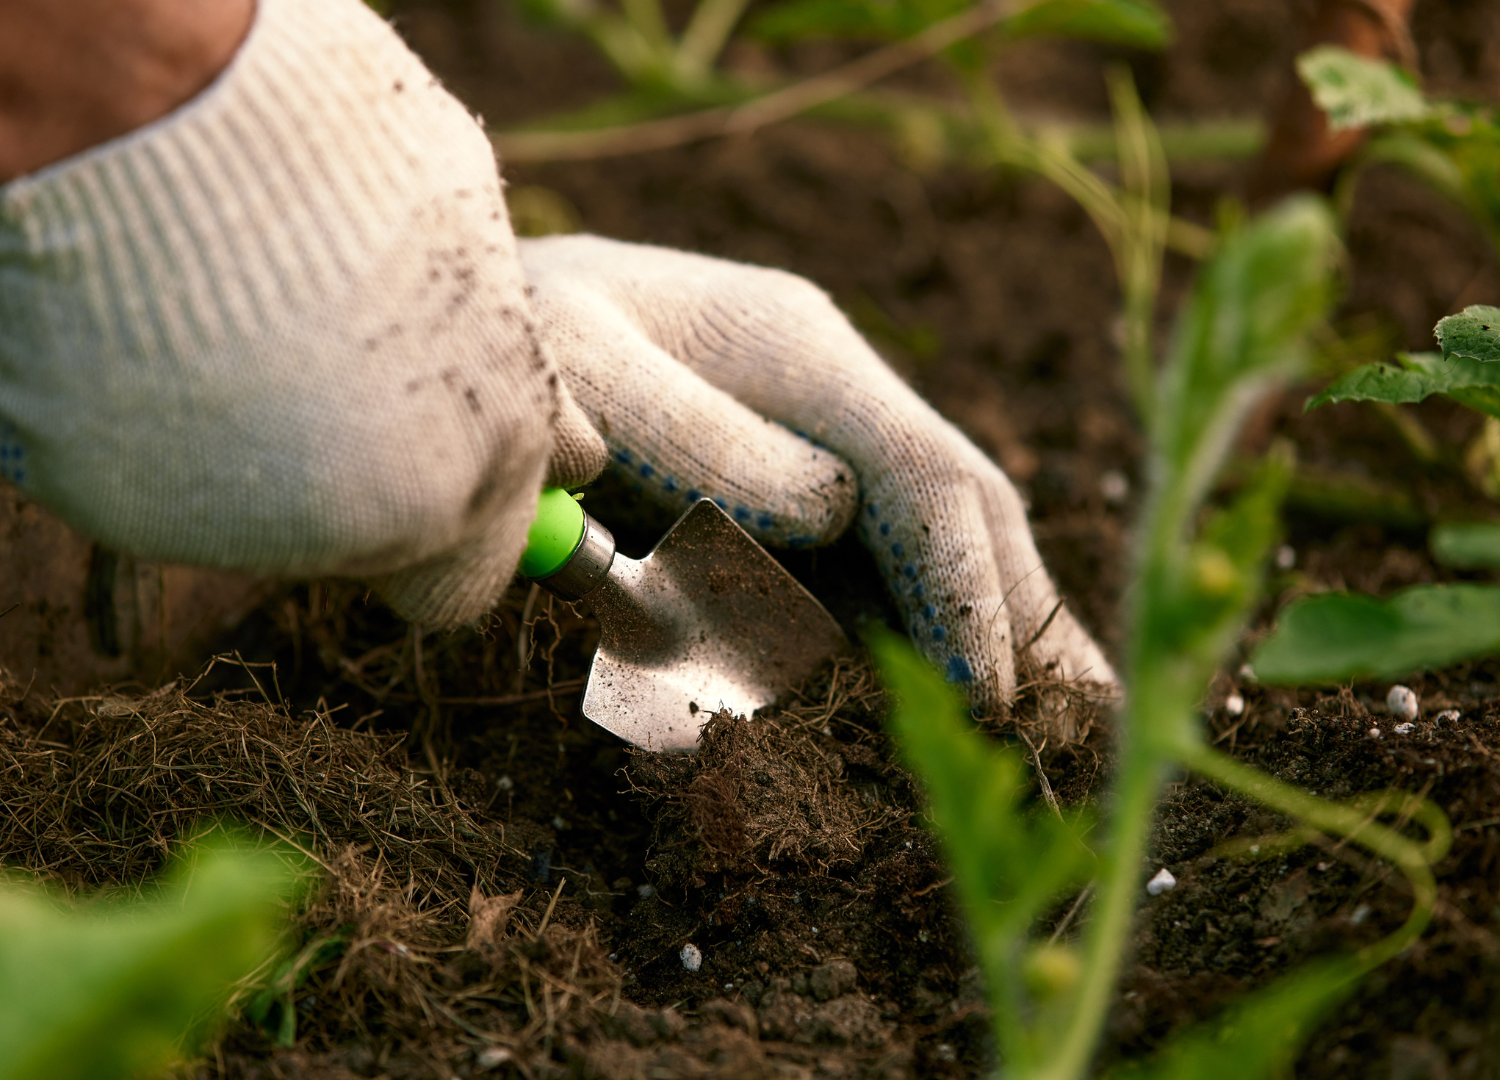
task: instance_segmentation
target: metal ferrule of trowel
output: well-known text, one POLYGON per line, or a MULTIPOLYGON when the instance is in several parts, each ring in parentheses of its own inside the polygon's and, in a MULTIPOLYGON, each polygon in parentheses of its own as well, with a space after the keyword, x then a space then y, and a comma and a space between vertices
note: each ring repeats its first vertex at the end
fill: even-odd
POLYGON ((593 661, 583 704, 585 717, 639 747, 656 751, 693 751, 702 725, 720 708, 745 716, 779 698, 830 658, 851 651, 847 637, 821 604, 713 501, 704 498, 689 509, 646 557, 637 561, 617 553, 611 532, 585 512, 582 534, 569 558, 553 573, 531 579, 564 601, 588 600, 601 626, 601 641, 593 661))

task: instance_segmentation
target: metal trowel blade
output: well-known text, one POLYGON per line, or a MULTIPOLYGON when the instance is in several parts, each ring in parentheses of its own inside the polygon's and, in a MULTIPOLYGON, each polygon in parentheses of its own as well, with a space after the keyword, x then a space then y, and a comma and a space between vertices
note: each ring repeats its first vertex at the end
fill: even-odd
POLYGON ((587 718, 639 747, 656 751, 692 751, 701 727, 720 708, 745 716, 772 702, 831 658, 851 651, 847 637, 822 605, 714 502, 703 499, 684 514, 650 554, 639 561, 616 555, 606 581, 589 597, 602 631, 582 707, 587 718))

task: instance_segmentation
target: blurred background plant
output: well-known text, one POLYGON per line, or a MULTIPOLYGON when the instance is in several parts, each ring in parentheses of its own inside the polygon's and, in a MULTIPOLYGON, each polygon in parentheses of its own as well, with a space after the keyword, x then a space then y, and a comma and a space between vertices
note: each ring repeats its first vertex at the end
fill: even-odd
MULTIPOLYGON (((1301 55, 1298 70, 1333 131, 1373 127, 1374 133, 1337 182, 1335 204, 1346 217, 1361 179, 1372 166, 1389 163, 1413 174, 1462 209, 1500 252, 1500 128, 1492 107, 1426 98, 1412 73, 1397 64, 1364 57, 1328 45, 1301 55)), ((1413 586, 1385 600, 1340 591, 1300 599, 1281 613, 1275 632, 1257 647, 1252 664, 1261 680, 1286 684, 1391 676, 1438 668, 1500 651, 1500 586, 1476 583, 1413 586)), ((1440 352, 1399 353, 1394 361, 1351 365, 1322 391, 1307 400, 1306 410, 1341 402, 1367 402, 1396 420, 1415 452, 1437 458, 1434 439, 1404 408, 1440 394, 1484 415, 1483 425, 1457 462, 1476 490, 1492 500, 1500 498, 1500 307, 1475 305, 1441 319, 1434 330, 1440 352)), ((1463 570, 1500 570, 1500 523, 1476 521, 1438 523, 1428 541, 1435 561, 1463 570)))
POLYGON ((100 897, 76 904, 15 879, 0 885, 0 1080, 125 1080, 158 1075, 169 1065, 190 1056, 215 1031, 231 1003, 243 1002, 280 954, 280 940, 303 867, 289 849, 259 845, 215 829, 188 844, 157 882, 142 884, 134 898, 100 897))
MULTIPOLYGON (((991 77, 1011 49, 1041 39, 1073 38, 1136 50, 1159 50, 1171 41, 1171 22, 1153 0, 988 0, 973 4, 952 0, 780 0, 744 19, 748 0, 700 0, 675 33, 658 0, 623 0, 616 6, 596 0, 523 0, 523 9, 542 22, 586 35, 619 73, 626 89, 587 106, 494 135, 505 161, 582 159, 658 149, 720 135, 739 134, 804 114, 886 129, 911 163, 928 169, 947 162, 1031 166, 1037 156, 1094 161, 1115 156, 1115 132, 1107 125, 1023 119, 1010 114, 991 77), (801 80, 730 70, 723 58, 734 35, 753 48, 773 48, 811 41, 869 44, 877 47, 838 67, 801 80), (874 88, 873 83, 930 59, 945 76, 927 91, 874 88)), ((1262 142, 1259 122, 1217 120, 1168 126, 1162 133, 1163 146, 1173 158, 1249 156, 1262 142)))
MULTIPOLYGON (((1008 107, 993 75, 1011 49, 1042 38, 1073 38, 1138 50, 1159 50, 1172 40, 1171 21, 1152 0, 987 0, 974 4, 942 0, 783 0, 759 11, 740 27, 746 0, 700 0, 680 33, 671 32, 658 0, 623 0, 617 9, 592 0, 525 0, 534 17, 586 34, 628 85, 624 92, 574 112, 493 136, 503 161, 570 160, 665 148, 717 136, 741 134, 803 114, 887 130, 907 159, 924 171, 946 163, 1027 171, 1053 182, 1076 200, 1098 227, 1110 249, 1123 294, 1122 344, 1134 402, 1142 413, 1149 409, 1150 323, 1166 247, 1200 259, 1213 250, 1212 233, 1166 210, 1166 160, 1249 156, 1263 140, 1259 123, 1217 120, 1148 129, 1128 68, 1113 65, 1106 74, 1115 120, 1112 126, 1021 119, 1008 107), (830 71, 774 86, 729 73, 719 62, 735 29, 762 46, 812 40, 874 42, 878 47, 830 71), (873 88, 879 80, 930 59, 947 89, 922 92, 873 88), (1092 161, 1115 164, 1115 181, 1088 167, 1092 161)), ((538 217, 528 203, 539 196, 526 194, 521 208, 527 220, 538 217)))
MULTIPOLYGON (((1322 46, 1301 55, 1297 70, 1333 133, 1369 130, 1370 136, 1338 175, 1333 200, 1341 219, 1347 219, 1361 183, 1373 166, 1393 166, 1417 177, 1464 212, 1496 251, 1500 253, 1500 128, 1493 106, 1452 100, 1430 100, 1422 91, 1415 72, 1394 62, 1360 56, 1338 46, 1322 46)), ((1366 350, 1354 349, 1331 369, 1340 379, 1308 403, 1308 408, 1339 401, 1371 401, 1389 417, 1416 456, 1435 461, 1439 455, 1436 441, 1402 405, 1417 403, 1434 394, 1444 394, 1485 414, 1487 419, 1458 462, 1474 487, 1491 499, 1500 498, 1500 395, 1496 395, 1496 376, 1483 366, 1496 358, 1445 348, 1442 353, 1399 354, 1399 370, 1383 363, 1361 364, 1366 350)), ((1459 324, 1445 319, 1436 332, 1456 330, 1459 324)))

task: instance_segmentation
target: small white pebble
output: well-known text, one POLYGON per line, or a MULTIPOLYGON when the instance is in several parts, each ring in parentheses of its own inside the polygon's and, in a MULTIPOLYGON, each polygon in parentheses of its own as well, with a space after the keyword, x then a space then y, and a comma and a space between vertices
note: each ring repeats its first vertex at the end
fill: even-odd
POLYGON ((1106 502, 1111 505, 1119 505, 1124 503, 1129 496, 1130 484, 1127 476, 1119 470, 1108 470, 1100 476, 1100 490, 1106 502))
POLYGON ((496 782, 496 786, 499 790, 507 792, 511 791, 514 787, 514 783, 512 779, 509 775, 502 775, 496 782))
POLYGON ((1241 665, 1238 671, 1238 676, 1241 680, 1252 684, 1258 682, 1257 677, 1251 665, 1247 663, 1241 665))
POLYGON ((559 831, 566 831, 570 827, 568 822, 559 816, 555 815, 552 821, 553 828, 559 831))
POLYGON ((1382 736, 1382 732, 1378 726, 1369 729, 1368 736, 1373 739, 1380 739, 1382 736))
POLYGON ((1410 721, 1415 719, 1419 712, 1419 704, 1417 696, 1410 688, 1399 684, 1392 687, 1387 695, 1386 704, 1389 713, 1400 720, 1410 721))
POLYGON ((1369 905, 1364 904, 1360 904, 1352 913, 1349 920, 1355 925, 1361 925, 1372 911, 1369 905))
POLYGON ((1230 716, 1236 717, 1242 715, 1245 709, 1245 702, 1243 697, 1237 693, 1232 693, 1224 700, 1224 710, 1230 716))
POLYGON ((821 730, 823 735, 826 737, 832 737, 831 725, 825 725, 821 730))
POLYGON ((1440 712, 1433 718, 1435 723, 1451 723, 1456 722, 1462 717, 1458 709, 1449 709, 1440 712))
POLYGON ((680 951, 680 959, 685 970, 695 973, 700 970, 703 960, 703 954, 697 946, 691 943, 686 943, 680 951))
POLYGON ((1289 571, 1296 565, 1297 554, 1293 547, 1283 544, 1277 550, 1273 559, 1278 570, 1289 571))
POLYGON ((1395 725, 1393 729, 1394 733, 1398 735, 1406 735, 1411 733, 1414 729, 1414 724, 1410 722, 1403 722, 1395 725))
POLYGON ((477 1064, 483 1069, 493 1069, 512 1061, 512 1054, 510 1050, 500 1047, 489 1047, 479 1052, 477 1056, 477 1064))
POLYGON ((1177 883, 1176 879, 1166 868, 1162 868, 1156 874, 1146 885, 1146 890, 1150 896, 1157 896, 1174 888, 1177 883))
POLYGON ((723 984, 723 987, 726 991, 734 989, 734 983, 731 982, 723 984))
POLYGON ((652 885, 648 884, 643 884, 637 887, 637 894, 642 899, 648 899, 654 895, 654 889, 652 885))

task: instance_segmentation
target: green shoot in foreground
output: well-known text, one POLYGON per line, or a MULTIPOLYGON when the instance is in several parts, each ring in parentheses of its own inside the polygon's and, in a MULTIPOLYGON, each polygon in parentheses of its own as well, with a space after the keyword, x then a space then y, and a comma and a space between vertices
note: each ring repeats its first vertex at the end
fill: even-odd
POLYGON ((1359 844, 1401 869, 1414 897, 1409 919, 1399 930, 1351 955, 1317 961, 1240 1000, 1215 1024, 1177 1036, 1133 1077, 1247 1079, 1274 1076, 1290 1064, 1313 1027, 1371 969, 1397 953, 1424 930, 1436 895, 1431 865, 1446 852, 1449 830, 1441 811, 1415 797, 1393 792, 1337 804, 1308 795, 1212 750, 1203 739, 1196 706, 1259 596, 1265 558, 1277 539, 1279 505, 1292 471, 1289 450, 1276 450, 1230 507, 1203 515, 1204 499, 1247 410, 1267 389, 1303 370, 1307 332, 1323 318, 1333 296, 1332 272, 1338 249, 1332 218, 1321 202, 1299 198, 1225 237, 1184 309, 1146 421, 1151 440, 1150 489, 1135 559, 1125 657, 1126 701, 1116 723, 1116 775, 1096 826, 1086 814, 1063 818, 1025 805, 1026 767, 1018 752, 997 747, 974 730, 958 697, 905 646, 890 639, 876 642, 876 653, 896 701, 892 722, 907 759, 924 781, 986 977, 1002 1076, 1034 1080, 1075 1080, 1089 1074, 1142 896, 1153 811, 1168 770, 1188 768, 1221 787, 1256 800, 1296 823, 1273 847, 1284 850, 1322 834, 1359 844), (1091 893, 1079 943, 1052 940, 1038 931, 1039 921, 1087 883, 1091 893), (1419 822, 1430 838, 1420 844, 1379 823, 1384 816, 1419 822))
POLYGON ((233 985, 274 957, 294 874, 276 853, 239 846, 220 835, 191 847, 144 899, 128 902, 95 901, 76 906, 34 888, 13 882, 0 887, 0 1080, 123 1080, 154 1075, 192 1051, 214 1027, 233 985))

